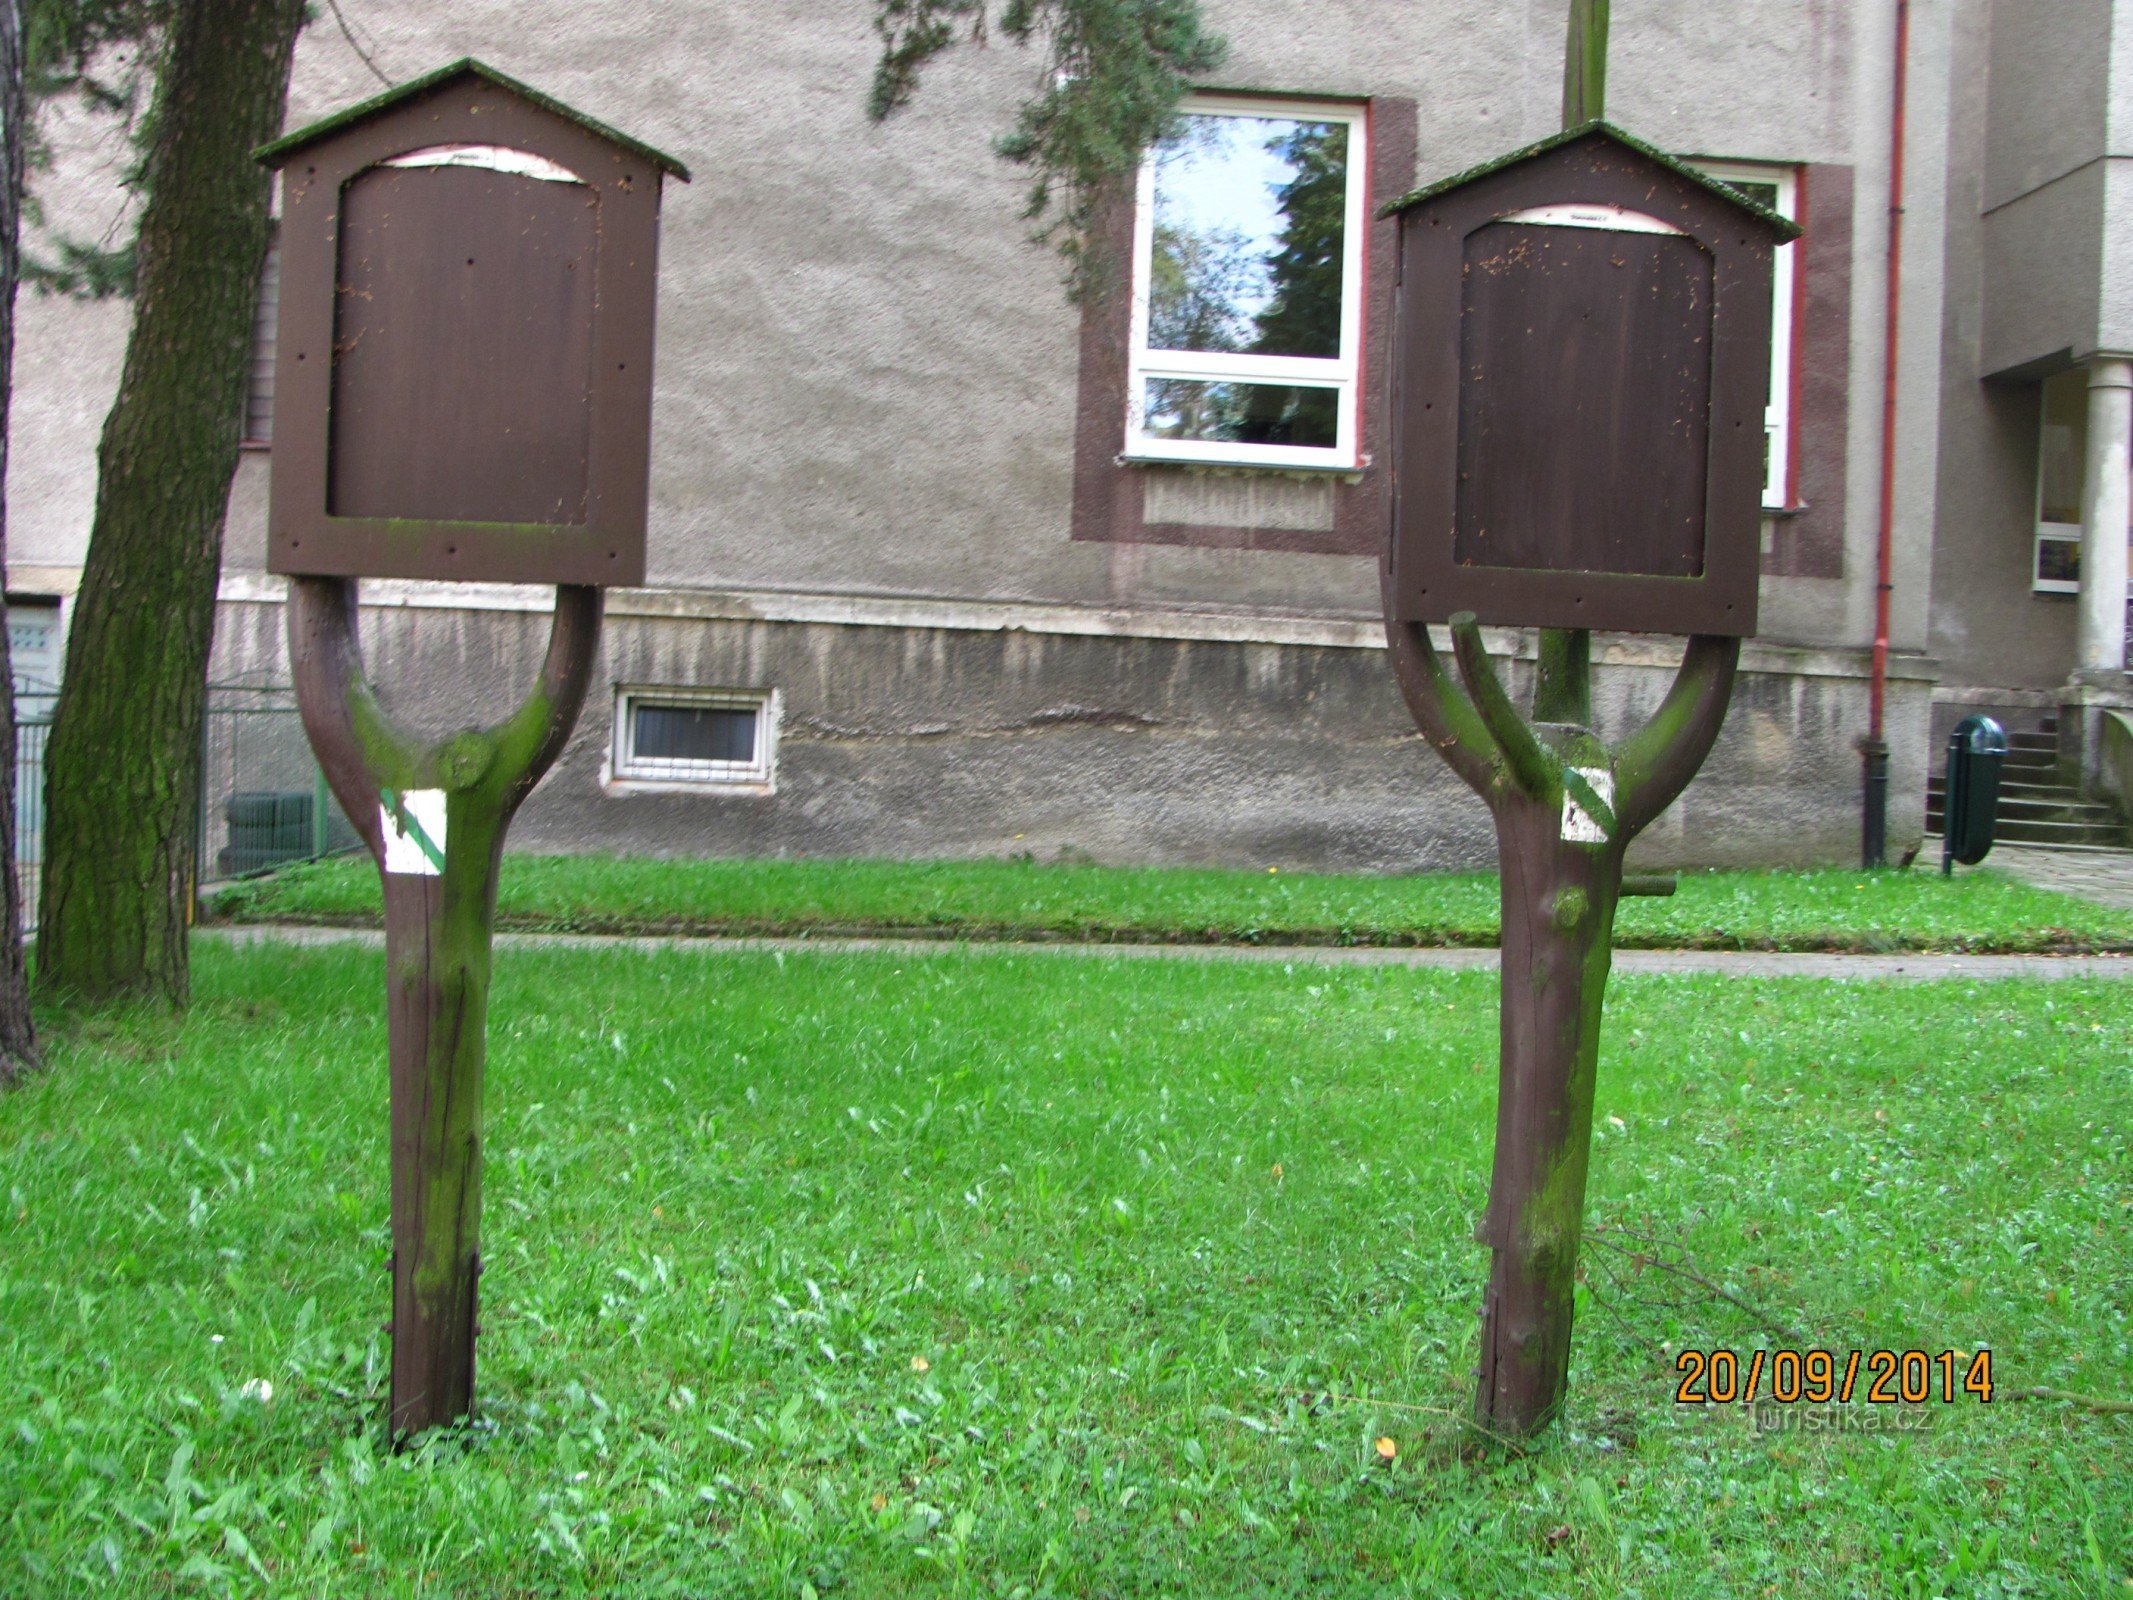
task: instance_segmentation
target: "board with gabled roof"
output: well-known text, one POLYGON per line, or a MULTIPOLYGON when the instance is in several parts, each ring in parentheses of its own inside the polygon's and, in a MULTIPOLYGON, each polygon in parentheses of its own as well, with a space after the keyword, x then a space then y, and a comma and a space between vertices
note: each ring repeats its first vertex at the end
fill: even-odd
POLYGON ((1395 366, 1393 600, 1400 618, 1438 622, 1465 610, 1492 624, 1745 636, 1755 631, 1774 251, 1798 233, 1792 223, 1603 121, 1591 121, 1407 196, 1385 208, 1401 222, 1395 366))

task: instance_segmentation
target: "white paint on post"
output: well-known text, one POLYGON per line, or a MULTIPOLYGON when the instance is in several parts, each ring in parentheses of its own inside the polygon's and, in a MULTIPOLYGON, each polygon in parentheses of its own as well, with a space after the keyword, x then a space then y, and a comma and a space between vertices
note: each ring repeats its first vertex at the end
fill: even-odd
POLYGON ((2118 672, 2126 666, 2124 635, 2128 600, 2128 524, 2133 521, 2133 425, 2133 358, 2101 354, 2090 358, 2080 586, 2076 665, 2083 672, 2118 672))
MULTIPOLYGON (((1559 836, 1564 841, 1582 843, 1605 843, 1609 836, 1605 827, 1566 789, 1564 797, 1559 836)), ((1614 804, 1614 775, 1609 769, 1601 767, 1580 767, 1573 769, 1591 788, 1611 812, 1614 804)))
POLYGON ((1682 235, 1684 230, 1661 219, 1611 204, 1583 203, 1563 203, 1531 208, 1499 216, 1499 222, 1651 234, 1682 235))
POLYGON ((381 165, 394 168, 412 168, 454 166, 498 171, 552 182, 581 183, 579 175, 551 160, 522 150, 490 145, 456 144, 426 147, 387 159, 381 165))
POLYGON ((381 796, 380 811, 384 853, 384 873, 441 877, 446 846, 446 791, 438 790, 387 791, 381 796))

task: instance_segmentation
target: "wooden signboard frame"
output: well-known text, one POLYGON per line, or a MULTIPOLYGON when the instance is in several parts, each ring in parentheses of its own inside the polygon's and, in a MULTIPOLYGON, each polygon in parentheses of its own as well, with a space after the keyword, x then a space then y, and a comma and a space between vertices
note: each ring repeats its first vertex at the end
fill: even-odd
POLYGON ((681 164, 473 61, 459 62, 265 148, 260 157, 284 173, 268 570, 278 573, 617 586, 644 581, 659 203, 663 176, 688 177, 681 164), (574 286, 583 327, 553 315, 560 284, 574 286), (559 248, 541 246, 574 209, 583 219, 559 248), (529 509, 523 486, 530 474, 558 485, 529 509), (484 150, 519 156, 505 171, 479 164, 484 150))
POLYGON ((1396 202, 1400 243, 1393 440, 1396 479, 1393 603, 1400 618, 1441 622, 1464 610, 1491 624, 1748 636, 1756 626, 1774 251, 1797 227, 1601 121, 1590 122, 1396 202))
POLYGON ((1769 248, 1797 235, 1794 226, 1602 123, 1609 0, 1570 0, 1562 135, 1394 204, 1403 214, 1403 262, 1419 263, 1403 281, 1394 531, 1380 571, 1391 666, 1418 730, 1493 814, 1501 875, 1500 1054, 1495 1150, 1487 1206, 1476 1233, 1493 1255, 1483 1303, 1474 1421, 1489 1437, 1522 1440, 1548 1427, 1566 1401, 1605 989, 1627 848, 1692 781, 1721 731, 1753 612, 1762 474, 1739 440, 1761 439, 1768 356, 1769 248), (1591 626, 1691 632, 1672 689, 1642 728, 1610 742, 1595 732, 1590 667, 1591 626), (1694 275, 1659 271, 1660 253, 1554 251, 1535 211, 1558 207, 1640 215, 1659 237, 1710 251, 1714 303, 1668 291, 1694 275), (1635 420, 1648 451, 1701 439, 1705 461, 1627 461, 1677 485, 1705 473, 1703 527, 1683 532, 1683 499, 1610 474, 1619 463, 1592 459, 1620 409, 1671 399, 1677 409, 1635 420), (1480 346, 1528 387, 1477 405, 1461 390, 1479 378, 1461 329, 1475 274, 1504 269, 1531 290, 1516 320, 1480 346), (1540 627, 1530 716, 1512 700, 1482 642, 1481 621, 1540 627), (1560 520, 1512 532, 1545 562, 1490 568, 1470 559, 1487 530, 1464 511, 1524 504, 1560 520), (1460 425, 1507 428, 1513 450, 1484 449, 1463 465, 1500 481, 1461 485, 1460 425), (1585 461, 1551 460, 1519 404, 1581 436, 1585 461), (1588 386, 1565 395, 1534 381, 1557 357, 1588 386), (1473 237, 1523 212, 1527 233, 1469 250, 1473 237), (1709 386, 1678 381, 1702 349, 1712 350, 1709 386), (1635 295, 1603 282, 1613 270, 1642 275, 1635 295), (1453 662, 1444 661, 1430 622, 1449 621, 1453 662), (1700 419, 1677 407, 1698 391, 1714 408, 1700 419), (1563 473, 1543 494, 1516 478, 1563 473), (1599 532, 1583 556, 1583 508, 1599 532), (1669 314, 1655 317, 1638 295, 1655 294, 1669 314), (1639 373, 1660 381, 1639 394, 1639 373))

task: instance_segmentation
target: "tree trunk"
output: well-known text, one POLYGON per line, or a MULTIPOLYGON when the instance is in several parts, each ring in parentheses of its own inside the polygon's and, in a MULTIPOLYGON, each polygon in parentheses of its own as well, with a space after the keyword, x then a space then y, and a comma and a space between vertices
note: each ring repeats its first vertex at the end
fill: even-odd
POLYGON ((1626 848, 1685 788, 1715 741, 1729 701, 1740 648, 1737 638, 1692 638, 1668 697, 1645 726, 1611 749, 1590 730, 1589 641, 1580 629, 1543 634, 1535 701, 1567 720, 1522 717, 1498 679, 1470 613, 1451 619, 1458 679, 1444 667, 1425 625, 1394 617, 1389 563, 1384 569, 1391 664, 1417 725, 1446 761, 1489 804, 1497 829, 1501 875, 1500 1081, 1495 1152, 1489 1202, 1476 1235, 1494 1252, 1484 1304, 1475 1421, 1492 1434, 1520 1440, 1541 1431, 1558 1415, 1565 1400, 1604 994, 1626 848))
POLYGON ((391 1210, 394 1247, 390 1434, 397 1440, 468 1415, 472 1409, 480 1241, 484 1067, 494 904, 507 819, 462 803, 451 806, 446 864, 440 877, 384 874, 391 1118, 391 1210))
MULTIPOLYGON (((16 735, 13 712, 12 671, 6 629, 0 628, 0 747, 0 989, 0 1088, 36 1064, 36 1044, 29 1005, 21 926, 20 887, 15 864, 16 735)), ((14 310, 19 269, 20 204, 24 177, 23 117, 25 110, 21 16, 17 0, 0 0, 0 573, 5 570, 5 496, 12 371, 14 310)))
POLYGON ((94 1001, 139 995, 182 1006, 188 997, 187 931, 193 886, 206 672, 229 488, 237 457, 255 297, 268 237, 270 180, 250 152, 279 132, 303 0, 181 0, 174 8, 146 172, 147 201, 138 233, 135 317, 119 391, 101 438, 97 506, 47 759, 47 831, 38 964, 39 987, 94 1001))

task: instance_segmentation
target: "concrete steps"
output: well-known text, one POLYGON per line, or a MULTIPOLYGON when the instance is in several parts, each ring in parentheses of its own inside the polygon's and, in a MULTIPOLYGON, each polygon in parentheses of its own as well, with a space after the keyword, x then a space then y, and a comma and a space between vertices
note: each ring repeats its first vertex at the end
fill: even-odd
MULTIPOLYGON (((2079 847, 2122 847, 2133 843, 2133 832, 2114 807, 2088 798, 2058 779, 2058 735, 2049 721, 2044 731, 2010 734, 2010 749, 2002 771, 1995 838, 2004 842, 2079 847)), ((1929 776, 1926 828, 1937 836, 1944 826, 1945 766, 1929 776)))

